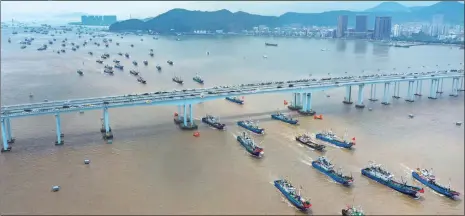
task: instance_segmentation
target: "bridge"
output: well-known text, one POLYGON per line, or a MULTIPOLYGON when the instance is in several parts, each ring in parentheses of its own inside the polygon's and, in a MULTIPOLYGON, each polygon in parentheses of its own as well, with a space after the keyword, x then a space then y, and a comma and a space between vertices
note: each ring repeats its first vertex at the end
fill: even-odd
POLYGON ((101 131, 103 139, 112 144, 113 136, 109 121, 109 109, 121 107, 165 105, 176 105, 178 109, 177 115, 174 120, 183 129, 196 129, 197 126, 194 121, 192 104, 229 97, 238 96, 275 93, 292 93, 293 97, 288 109, 297 111, 303 115, 311 115, 315 114, 312 108, 312 94, 315 92, 344 87, 346 91, 343 104, 353 104, 352 95, 352 87, 358 87, 358 95, 355 107, 364 109, 364 88, 370 84, 370 101, 377 101, 376 94, 376 88, 380 83, 385 87, 381 103, 385 105, 390 105, 391 92, 390 85, 394 85, 392 98, 400 99, 400 83, 408 83, 406 102, 414 102, 415 96, 422 97, 422 81, 431 81, 428 99, 437 99, 437 95, 443 93, 443 85, 444 79, 452 79, 452 83, 450 96, 458 97, 458 91, 464 91, 464 69, 457 70, 450 70, 415 73, 377 74, 358 76, 333 77, 317 79, 308 79, 280 82, 269 82, 228 86, 220 86, 209 88, 204 88, 164 91, 103 97, 76 99, 64 101, 55 101, 26 104, 9 105, 1 107, 1 125, 3 145, 1 152, 11 151, 11 145, 15 142, 11 130, 11 119, 15 118, 45 115, 54 115, 56 120, 56 145, 64 145, 64 135, 61 131, 60 113, 79 112, 87 110, 103 110, 103 114, 101 131))

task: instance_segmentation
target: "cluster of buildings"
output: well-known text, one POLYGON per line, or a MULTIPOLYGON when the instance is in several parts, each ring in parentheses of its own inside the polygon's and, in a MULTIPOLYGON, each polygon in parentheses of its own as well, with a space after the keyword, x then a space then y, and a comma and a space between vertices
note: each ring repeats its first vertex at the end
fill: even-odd
POLYGON ((348 29, 348 15, 342 15, 338 17, 337 27, 333 36, 335 38, 358 38, 363 39, 386 40, 390 40, 391 36, 392 21, 391 17, 375 17, 375 24, 374 29, 368 29, 368 16, 364 15, 357 15, 355 21, 355 28, 348 29))
POLYGON ((81 25, 98 26, 108 26, 116 22, 117 22, 117 17, 114 15, 106 15, 102 16, 98 15, 93 15, 95 16, 81 16, 81 25))

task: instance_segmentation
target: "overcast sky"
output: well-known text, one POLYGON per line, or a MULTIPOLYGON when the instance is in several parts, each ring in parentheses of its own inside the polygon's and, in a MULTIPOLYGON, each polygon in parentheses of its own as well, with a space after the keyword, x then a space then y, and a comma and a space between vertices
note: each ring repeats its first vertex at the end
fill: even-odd
MULTIPOLYGON (((361 1, 348 2, 312 1, 305 2, 291 1, 281 1, 269 2, 261 1, 257 2, 251 1, 240 1, 236 2, 228 1, 207 1, 203 2, 199 1, 175 1, 171 2, 145 1, 137 2, 139 1, 87 1, 83 2, 79 1, 61 1, 57 2, 51 1, 1 1, 1 17, 3 21, 14 19, 28 19, 41 17, 43 18, 65 13, 83 13, 103 15, 117 15, 119 20, 128 19, 130 15, 134 18, 142 18, 153 17, 174 8, 182 8, 190 10, 199 10, 210 11, 222 9, 227 9, 233 12, 240 11, 263 15, 280 15, 287 12, 303 12, 311 13, 328 11, 333 10, 346 10, 361 11, 375 6, 382 1, 363 2, 361 1)), ((436 3, 438 1, 403 1, 398 2, 406 6, 424 6, 436 3)))

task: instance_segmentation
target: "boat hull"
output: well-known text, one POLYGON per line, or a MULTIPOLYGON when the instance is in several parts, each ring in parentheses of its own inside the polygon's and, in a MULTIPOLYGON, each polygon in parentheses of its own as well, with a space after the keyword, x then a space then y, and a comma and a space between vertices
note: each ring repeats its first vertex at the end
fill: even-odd
POLYGON ((248 153, 256 157, 260 157, 264 154, 261 152, 254 152, 252 148, 248 145, 245 142, 241 136, 237 136, 237 140, 241 145, 242 146, 245 148, 248 153))
POLYGON ((352 142, 349 143, 336 140, 329 138, 322 134, 318 133, 317 135, 316 133, 316 138, 323 141, 330 143, 339 147, 347 148, 348 149, 352 149, 352 146, 355 144, 352 142))
POLYGON ((226 97, 226 100, 233 102, 238 104, 243 105, 244 101, 229 97, 226 97))
POLYGON ((384 180, 372 174, 364 169, 362 169, 361 174, 379 183, 389 187, 401 193, 417 199, 420 198, 420 192, 409 188, 401 187, 389 181, 384 180))
POLYGON ((286 119, 282 118, 282 116, 275 114, 273 114, 271 115, 272 119, 279 120, 286 123, 294 125, 297 125, 298 124, 298 120, 288 119, 286 119))
POLYGON ((353 180, 348 180, 344 178, 339 176, 335 173, 329 172, 324 169, 320 164, 315 161, 313 161, 312 164, 312 166, 316 169, 329 177, 338 183, 348 187, 352 185, 353 184, 353 180))
POLYGON ((194 81, 200 84, 204 84, 204 81, 202 80, 193 78, 194 81))
POLYGON ((305 208, 302 203, 295 199, 280 185, 279 180, 275 180, 274 183, 275 187, 285 196, 288 201, 292 203, 295 207, 302 211, 307 211, 308 209, 309 208, 305 208))
POLYGON ((263 128, 259 128, 251 127, 245 124, 244 121, 241 121, 237 122, 237 125, 244 128, 257 134, 264 134, 265 130, 263 128))
POLYGON ((425 179, 419 175, 419 174, 414 171, 412 173, 412 177, 421 183, 427 186, 436 192, 445 196, 451 199, 458 199, 458 198, 460 194, 456 193, 454 193, 446 188, 441 187, 437 185, 431 183, 426 179, 425 179))
POLYGON ((209 125, 210 126, 215 128, 219 130, 224 130, 225 128, 225 124, 217 123, 216 124, 209 121, 208 120, 205 116, 204 118, 203 116, 202 121, 203 122, 209 125))
POLYGON ((309 147, 318 151, 323 151, 325 150, 325 146, 321 145, 318 144, 311 141, 305 142, 299 139, 299 137, 296 137, 296 141, 300 142, 300 143, 305 145, 309 147))

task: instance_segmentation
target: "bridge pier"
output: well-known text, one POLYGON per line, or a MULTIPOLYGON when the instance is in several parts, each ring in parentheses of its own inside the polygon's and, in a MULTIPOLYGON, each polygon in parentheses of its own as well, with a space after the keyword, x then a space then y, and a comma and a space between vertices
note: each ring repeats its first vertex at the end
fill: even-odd
POLYGON ((7 138, 8 144, 12 144, 16 141, 15 140, 12 135, 11 122, 10 118, 5 118, 7 133, 7 138))
POLYGON ((363 108, 366 106, 363 103, 363 96, 364 84, 360 84, 358 87, 358 93, 357 104, 354 106, 357 108, 363 108))
POLYGON ((392 98, 393 96, 393 98, 397 99, 401 98, 400 95, 400 82, 395 82, 394 85, 394 90, 392 98))
POLYGON ((56 140, 55 145, 62 145, 64 144, 64 140, 63 139, 64 135, 65 134, 61 133, 61 122, 59 114, 57 114, 59 113, 55 114, 56 125, 56 129, 57 141, 56 140))
POLYGON ((376 96, 376 84, 371 84, 370 91, 370 96, 369 100, 374 102, 375 101, 379 100, 375 98, 376 96))
POLYGON ((459 82, 458 78, 453 78, 452 81, 452 91, 450 95, 450 96, 457 97, 458 95, 458 91, 459 85, 458 87, 459 82))
POLYGON ((106 140, 107 144, 111 144, 113 140, 113 134, 111 129, 109 125, 109 118, 108 107, 104 107, 103 115, 104 115, 103 119, 101 132, 102 132, 103 139, 106 140))
POLYGON ((414 95, 412 91, 413 91, 413 89, 414 81, 409 81, 408 84, 408 89, 406 99, 407 97, 406 101, 409 102, 414 102, 414 95))
POLYGON ((390 83, 388 82, 389 83, 385 83, 383 98, 383 100, 382 104, 385 105, 389 105, 390 103, 389 98, 390 98, 389 94, 390 90, 390 83))
POLYGON ((299 93, 293 93, 293 102, 292 100, 291 105, 288 105, 288 109, 293 111, 302 109, 301 102, 301 94, 299 93))
POLYGON ((430 96, 427 98, 432 99, 437 99, 436 94, 438 93, 435 93, 436 83, 437 85, 437 80, 433 79, 431 81, 430 92, 430 96))
POLYGON ((302 104, 302 109, 297 111, 299 112, 298 113, 303 115, 310 116, 314 115, 316 113, 313 109, 312 111, 312 93, 304 93, 304 98, 306 98, 305 103, 302 104))
POLYGON ((183 120, 181 124, 178 126, 183 130, 193 130, 198 128, 194 121, 193 110, 192 104, 185 104, 184 107, 183 120), (186 112, 188 112, 187 108, 189 105, 189 114, 186 112))
POLYGON ((443 93, 443 85, 444 79, 442 78, 438 80, 438 83, 436 93, 441 94, 443 93))
POLYGON ((418 80, 417 82, 416 89, 416 93, 413 95, 418 96, 422 96, 421 92, 422 86, 422 80, 418 80))
POLYGON ((3 146, 1 150, 1 152, 7 152, 11 151, 11 146, 9 146, 7 134, 6 123, 5 118, 1 118, 1 124, 2 136, 3 146))
POLYGON ((344 104, 351 104, 353 103, 351 99, 352 99, 351 96, 351 90, 352 90, 350 85, 348 86, 346 86, 346 94, 343 101, 344 104))
POLYGON ((464 86, 464 80, 465 78, 463 77, 461 77, 460 80, 461 81, 460 84, 458 91, 465 91, 464 86))

